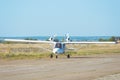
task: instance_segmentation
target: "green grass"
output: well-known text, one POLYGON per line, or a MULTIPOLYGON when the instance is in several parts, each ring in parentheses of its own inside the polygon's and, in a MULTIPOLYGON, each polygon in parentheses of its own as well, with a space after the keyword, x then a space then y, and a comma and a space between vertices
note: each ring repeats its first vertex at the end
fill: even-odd
MULTIPOLYGON (((18 54, 14 53, 10 53, 4 54, 5 53, 2 54, 1 52, 0 57, 2 59, 14 59, 12 60, 17 59, 39 59, 46 58, 50 58, 50 54, 52 53, 16 53, 18 54)), ((64 54, 70 54, 72 56, 76 56, 87 55, 100 54, 119 54, 120 52, 120 50, 82 50, 77 52, 73 51, 71 52, 67 52, 64 54)))

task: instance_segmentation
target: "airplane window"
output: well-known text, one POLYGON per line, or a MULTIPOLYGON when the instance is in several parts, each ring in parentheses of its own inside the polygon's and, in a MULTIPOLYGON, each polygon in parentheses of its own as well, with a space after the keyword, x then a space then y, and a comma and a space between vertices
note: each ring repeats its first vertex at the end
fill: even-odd
POLYGON ((57 43, 55 47, 56 48, 61 48, 62 47, 61 43, 57 43))
POLYGON ((63 44, 64 49, 65 48, 65 44, 63 44))

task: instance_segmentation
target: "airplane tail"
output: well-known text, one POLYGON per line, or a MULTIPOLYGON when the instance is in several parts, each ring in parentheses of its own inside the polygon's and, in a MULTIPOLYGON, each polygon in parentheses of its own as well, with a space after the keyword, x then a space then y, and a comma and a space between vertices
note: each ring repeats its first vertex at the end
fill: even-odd
MULTIPOLYGON (((58 41, 55 37, 57 36, 55 35, 51 36, 49 36, 51 37, 47 40, 52 41, 58 42, 58 41)), ((71 41, 70 38, 69 34, 66 34, 65 36, 65 40, 66 42, 70 42, 71 41)))
POLYGON ((53 37, 51 35, 49 39, 48 38, 49 41, 53 41, 53 37))
POLYGON ((70 38, 69 34, 64 35, 66 36, 66 42, 70 42, 70 38))
POLYGON ((51 41, 54 41, 56 35, 52 35, 54 36, 49 36, 51 37, 47 40, 51 41))

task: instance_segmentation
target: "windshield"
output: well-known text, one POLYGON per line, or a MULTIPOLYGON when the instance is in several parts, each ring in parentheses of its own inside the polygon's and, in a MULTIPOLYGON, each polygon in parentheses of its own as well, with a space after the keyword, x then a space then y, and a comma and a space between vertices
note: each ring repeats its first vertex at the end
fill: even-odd
POLYGON ((62 48, 62 47, 61 43, 56 43, 55 48, 62 48))

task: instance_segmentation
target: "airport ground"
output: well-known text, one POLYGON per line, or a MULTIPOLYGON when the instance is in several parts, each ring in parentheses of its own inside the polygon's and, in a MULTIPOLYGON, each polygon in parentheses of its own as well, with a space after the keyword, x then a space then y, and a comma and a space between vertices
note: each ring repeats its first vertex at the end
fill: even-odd
MULTIPOLYGON (((22 60, 0 60, 0 80, 97 80, 99 78, 109 75, 118 74, 120 74, 120 55, 116 55, 110 54, 112 55, 100 55, 80 56, 72 57, 69 59, 65 58, 53 59, 36 59, 26 60, 28 59, 22 60)), ((119 79, 113 79, 114 80, 120 80, 120 75, 119 75, 119 79)), ((108 79, 111 80, 113 80, 112 79, 108 79)))
MULTIPOLYGON (((54 59, 46 58, 24 58, 20 59, 18 56, 19 59, 6 57, 6 58, 1 57, 0 60, 0 80, 120 80, 120 44, 110 45, 103 44, 105 45, 78 45, 74 45, 74 47, 76 47, 78 52, 75 52, 75 55, 71 55, 71 56, 70 60, 63 56, 59 56, 59 58, 58 59, 52 58, 54 59), (85 55, 82 54, 84 53, 85 55), (91 54, 93 55, 88 55, 91 54), (79 47, 77 46, 81 46, 79 47), (78 49, 80 48, 80 50, 78 49), (79 55, 76 55, 77 54, 79 55), (7 58, 9 59, 6 59, 7 58)), ((33 45, 31 44, 28 45, 30 46, 27 46, 28 44, 20 45, 22 44, 1 44, 1 50, 2 48, 6 49, 1 51, 1 55, 3 53, 2 51, 6 51, 8 50, 8 52, 6 52, 6 54, 10 54, 8 49, 6 48, 14 48, 19 47, 19 48, 24 46, 26 47, 37 47, 38 44, 33 45)), ((15 55, 17 53, 16 51, 15 55)), ((29 55, 29 50, 28 53, 29 55)), ((11 57, 13 57, 12 55, 11 57)), ((22 54, 22 51, 21 52, 22 54)))

